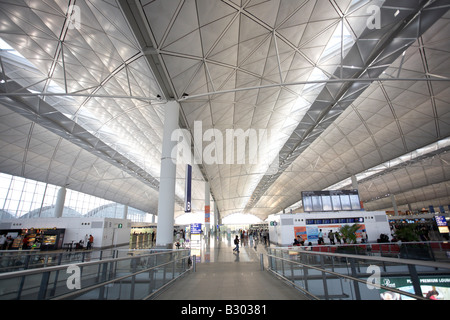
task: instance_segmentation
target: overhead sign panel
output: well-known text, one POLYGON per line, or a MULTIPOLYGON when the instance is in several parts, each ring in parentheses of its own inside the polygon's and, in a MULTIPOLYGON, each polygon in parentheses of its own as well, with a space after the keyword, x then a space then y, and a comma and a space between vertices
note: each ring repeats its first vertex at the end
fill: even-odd
POLYGON ((188 164, 186 166, 185 191, 185 212, 191 212, 191 195, 192 175, 192 166, 188 164))
POLYGON ((303 207, 305 212, 309 212, 338 211, 344 211, 361 210, 362 208, 360 201, 359 196, 358 190, 331 190, 329 191, 306 191, 302 192, 303 207))
POLYGON ((193 223, 190 225, 191 229, 191 234, 200 234, 202 230, 202 224, 200 223, 193 223))

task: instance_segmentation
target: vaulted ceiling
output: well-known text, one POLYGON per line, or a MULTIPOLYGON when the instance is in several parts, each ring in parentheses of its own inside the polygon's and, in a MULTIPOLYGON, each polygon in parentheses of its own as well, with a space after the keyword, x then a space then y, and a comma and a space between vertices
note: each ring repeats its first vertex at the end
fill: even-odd
MULTIPOLYGON (((193 165, 193 209, 202 212, 204 204, 204 180, 208 181, 215 201, 222 217, 239 212, 254 214, 263 219, 286 208, 298 208, 302 191, 352 187, 348 177, 357 176, 360 196, 368 210, 388 210, 392 208, 391 194, 395 195, 398 206, 417 208, 450 204, 450 142, 450 1, 278 0, 245 0, 65 1, 61 0, 23 1, 0 1, 0 37, 12 48, 0 50, 0 171, 62 186, 125 204, 152 213, 157 211, 163 125, 167 99, 180 102, 180 126, 194 141, 193 152, 227 151, 226 130, 249 130, 270 136, 269 143, 260 145, 264 161, 205 162, 193 165), (214 129, 224 138, 194 140, 198 127, 202 135, 214 129)), ((176 216, 183 214, 185 164, 177 163, 176 216)))

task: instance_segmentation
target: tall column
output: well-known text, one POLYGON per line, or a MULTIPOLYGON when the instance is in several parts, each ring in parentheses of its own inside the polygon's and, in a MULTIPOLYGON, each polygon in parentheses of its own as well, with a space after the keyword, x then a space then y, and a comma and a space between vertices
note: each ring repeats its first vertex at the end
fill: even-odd
POLYGON ((355 175, 352 175, 351 177, 352 185, 352 189, 357 190, 358 190, 358 184, 357 179, 355 175))
POLYGON ((64 206, 66 193, 66 189, 65 187, 61 187, 58 191, 55 206, 54 216, 57 218, 58 218, 62 217, 64 206))
POLYGON ((217 202, 215 199, 214 204, 214 228, 215 232, 219 231, 217 230, 217 226, 219 223, 219 214, 218 209, 217 202))
POLYGON ((156 244, 157 247, 172 248, 173 244, 174 213, 175 199, 176 165, 176 152, 171 153, 177 145, 177 141, 172 141, 171 138, 173 132, 180 127, 178 126, 179 114, 179 104, 175 101, 168 101, 165 105, 165 117, 163 134, 162 151, 159 192, 157 233, 156 244))
POLYGON ((364 209, 364 205, 362 200, 359 197, 359 188, 357 179, 355 175, 353 175, 351 176, 352 188, 353 190, 357 190, 358 192, 358 196, 360 203, 360 208, 363 209, 364 209))
POLYGON ((392 203, 395 214, 395 216, 399 216, 399 214, 396 202, 395 196, 396 195, 392 194, 390 196, 392 203))
POLYGON ((408 205, 408 209, 411 214, 413 213, 412 208, 410 203, 406 204, 408 205))
POLYGON ((205 235, 208 236, 210 231, 210 188, 209 183, 205 181, 205 235))
POLYGON ((126 205, 124 205, 123 212, 123 219, 127 219, 128 210, 128 206, 126 205))

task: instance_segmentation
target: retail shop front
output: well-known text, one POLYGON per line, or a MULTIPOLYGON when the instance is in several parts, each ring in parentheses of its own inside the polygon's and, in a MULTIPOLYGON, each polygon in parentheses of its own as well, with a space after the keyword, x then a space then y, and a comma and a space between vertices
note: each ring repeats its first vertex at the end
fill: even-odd
POLYGON ((0 229, 0 236, 3 235, 6 239, 6 245, 1 249, 8 250, 40 250, 44 251, 61 249, 64 241, 65 229, 51 228, 41 228, 37 229, 33 228, 25 228, 23 229, 0 229))

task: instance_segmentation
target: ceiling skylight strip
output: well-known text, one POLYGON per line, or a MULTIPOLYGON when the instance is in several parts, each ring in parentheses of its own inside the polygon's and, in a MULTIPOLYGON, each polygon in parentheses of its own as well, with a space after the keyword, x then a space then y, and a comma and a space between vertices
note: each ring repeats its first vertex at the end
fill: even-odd
MULTIPOLYGON (((356 175, 357 182, 375 175, 381 173, 384 171, 404 163, 415 159, 428 154, 450 146, 450 137, 448 137, 426 146, 413 151, 391 160, 385 162, 381 164, 366 170, 356 175)), ((323 190, 338 190, 348 186, 352 184, 351 178, 347 178, 323 190)))

